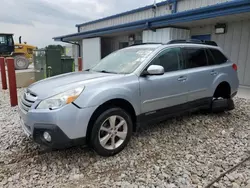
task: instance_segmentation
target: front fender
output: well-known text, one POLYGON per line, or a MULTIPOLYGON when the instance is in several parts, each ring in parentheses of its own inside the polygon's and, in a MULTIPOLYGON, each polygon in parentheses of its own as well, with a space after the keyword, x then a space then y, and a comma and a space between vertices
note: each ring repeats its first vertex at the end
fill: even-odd
POLYGON ((115 99, 123 99, 129 102, 133 107, 135 111, 136 115, 140 114, 140 105, 139 92, 139 88, 135 89, 137 88, 130 89, 121 87, 114 87, 110 88, 104 88, 100 89, 100 88, 94 92, 92 90, 84 92, 83 93, 75 102, 79 107, 83 108, 95 106, 97 107, 110 100, 115 99))

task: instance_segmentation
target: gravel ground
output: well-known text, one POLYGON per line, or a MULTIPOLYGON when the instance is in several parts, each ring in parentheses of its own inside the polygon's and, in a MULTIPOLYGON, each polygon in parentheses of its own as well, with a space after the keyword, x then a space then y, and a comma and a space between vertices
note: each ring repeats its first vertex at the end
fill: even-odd
MULTIPOLYGON (((171 119, 160 124, 149 126, 139 132, 134 134, 129 144, 124 151, 113 157, 105 158, 98 156, 88 148, 74 148, 66 150, 41 153, 43 149, 25 137, 20 127, 17 107, 13 108, 9 107, 9 98, 8 91, 4 91, 0 90, 0 187, 98 187, 136 187, 199 188, 204 187, 223 172, 247 157, 250 150, 250 101, 239 98, 235 99, 236 109, 230 112, 219 114, 198 114, 171 119)), ((221 179, 214 187, 227 188, 250 187, 250 161, 247 162, 232 172, 221 179)), ((19 94, 23 91, 19 90, 19 94)))

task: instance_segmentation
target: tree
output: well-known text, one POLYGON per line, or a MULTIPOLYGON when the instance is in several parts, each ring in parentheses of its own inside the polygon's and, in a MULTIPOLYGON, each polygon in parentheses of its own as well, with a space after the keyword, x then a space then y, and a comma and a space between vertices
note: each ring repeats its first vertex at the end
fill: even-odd
POLYGON ((62 55, 66 52, 64 52, 64 47, 60 45, 49 45, 44 48, 46 49, 59 49, 61 51, 61 55, 62 55))

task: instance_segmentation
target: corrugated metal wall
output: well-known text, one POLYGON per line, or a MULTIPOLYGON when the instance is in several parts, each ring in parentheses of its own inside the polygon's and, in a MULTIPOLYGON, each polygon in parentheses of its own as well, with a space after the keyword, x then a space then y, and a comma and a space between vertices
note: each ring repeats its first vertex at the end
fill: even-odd
POLYGON ((97 23, 95 23, 80 27, 80 31, 82 32, 97 29, 112 26, 123 24, 131 22, 145 19, 152 18, 156 16, 160 16, 164 15, 169 14, 172 12, 169 10, 167 5, 163 5, 163 6, 158 7, 156 13, 151 9, 145 10, 140 12, 134 13, 127 15, 122 16, 115 18, 114 18, 107 20, 101 21, 97 23))
POLYGON ((156 32, 149 30, 147 30, 143 31, 143 43, 157 42, 161 43, 165 43, 169 41, 170 39, 170 28, 164 28, 162 29, 157 29, 156 32))
POLYGON ((190 38, 190 31, 185 29, 173 28, 165 28, 161 29, 157 29, 156 32, 149 30, 147 30, 143 31, 143 36, 142 34, 143 42, 146 43, 153 42, 166 43, 170 41, 170 40, 179 39, 185 39, 190 38))
POLYGON ((233 22, 228 24, 228 28, 227 33, 223 34, 219 34, 219 35, 214 33, 214 27, 213 25, 202 27, 192 28, 191 31, 191 35, 211 34, 211 39, 217 42, 217 43, 224 51, 230 59, 238 65, 238 73, 241 86, 242 85, 250 86, 250 20, 245 20, 247 21, 233 22))
MULTIPOLYGON (((80 27, 81 32, 93 30, 106 27, 118 25, 127 23, 140 20, 151 18, 164 15, 171 14, 171 10, 169 10, 169 6, 167 5, 163 5, 158 7, 157 6, 156 13, 151 9, 146 10, 135 13, 114 18, 113 18, 95 23, 90 24, 80 27)), ((229 1, 233 1, 231 0, 182 0, 178 2, 177 7, 177 11, 179 12, 193 9, 211 5, 225 2, 229 1)))
POLYGON ((233 0, 182 0, 178 2, 177 6, 177 10, 178 12, 194 9, 216 4, 226 2, 231 1, 233 0))
POLYGON ((184 29, 175 28, 171 28, 170 33, 170 38, 171 40, 180 39, 186 39, 190 38, 190 30, 184 29))
POLYGON ((147 10, 143 11, 140 11, 142 12, 135 13, 128 15, 123 16, 106 20, 96 23, 91 24, 84 26, 83 25, 80 29, 81 32, 86 31, 102 28, 112 26, 123 24, 135 21, 149 18, 153 17, 153 11, 151 10, 147 10))

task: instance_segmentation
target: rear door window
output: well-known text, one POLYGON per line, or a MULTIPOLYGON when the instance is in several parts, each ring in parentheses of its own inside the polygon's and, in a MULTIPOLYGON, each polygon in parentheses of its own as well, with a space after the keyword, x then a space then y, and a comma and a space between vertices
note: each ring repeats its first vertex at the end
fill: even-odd
POLYGON ((209 50, 211 53, 214 59, 216 65, 217 64, 221 64, 226 63, 228 59, 224 56, 226 55, 223 55, 223 53, 216 49, 211 49, 213 48, 209 49, 209 50))
POLYGON ((185 68, 194 68, 206 66, 208 65, 207 63, 207 59, 206 55, 205 50, 204 48, 190 48, 187 47, 183 48, 183 56, 185 64, 185 68))

